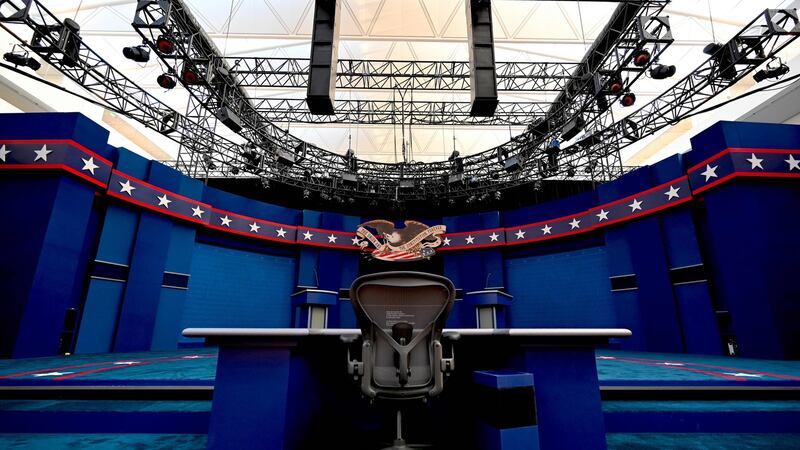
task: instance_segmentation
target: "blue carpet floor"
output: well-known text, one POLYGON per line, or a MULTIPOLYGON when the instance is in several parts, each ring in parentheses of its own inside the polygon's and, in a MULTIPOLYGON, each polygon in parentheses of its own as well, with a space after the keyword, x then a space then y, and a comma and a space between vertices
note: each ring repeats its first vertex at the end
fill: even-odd
MULTIPOLYGON (((117 383, 159 385, 213 385, 216 370, 217 352, 213 347, 162 352, 87 355, 9 360, 0 360, 0 385, 55 384, 108 384, 117 383)), ((597 370, 601 385, 787 385, 800 386, 800 361, 782 361, 747 359, 718 356, 650 353, 604 350, 597 350, 597 370)))
POLYGON ((0 448, 5 449, 47 450, 68 450, 90 448, 94 450, 191 450, 204 449, 207 439, 205 435, 146 434, 0 434, 0 448))
POLYGON ((736 433, 728 434, 706 433, 608 433, 607 438, 608 450, 765 450, 795 450, 800 449, 800 434, 744 434, 736 433))

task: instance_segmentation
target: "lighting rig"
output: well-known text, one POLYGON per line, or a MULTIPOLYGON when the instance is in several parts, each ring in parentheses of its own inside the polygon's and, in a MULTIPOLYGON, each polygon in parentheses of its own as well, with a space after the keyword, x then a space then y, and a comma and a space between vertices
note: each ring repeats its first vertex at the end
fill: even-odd
MULTIPOLYGON (((530 182, 537 193, 544 189, 539 168, 551 140, 562 133, 568 121, 585 133, 578 142, 560 148, 558 170, 546 179, 611 179, 626 169, 608 163, 618 157, 619 149, 681 119, 771 58, 800 35, 796 10, 765 10, 732 39, 711 52, 709 59, 670 89, 623 120, 614 121, 609 108, 603 108, 598 98, 619 97, 632 87, 632 79, 650 69, 635 65, 634 51, 646 47, 653 62, 663 48, 664 34, 640 45, 639 38, 650 37, 640 31, 666 28, 662 19, 652 28, 646 24, 653 20, 633 16, 630 28, 616 28, 612 60, 623 61, 619 66, 607 65, 594 47, 607 38, 603 32, 581 65, 580 74, 569 79, 563 95, 576 99, 575 103, 555 104, 548 118, 534 122, 525 133, 494 149, 466 157, 455 154, 450 160, 438 163, 380 164, 356 159, 358 183, 347 187, 339 176, 349 168, 347 159, 299 141, 284 131, 264 122, 254 131, 251 112, 242 113, 244 145, 219 136, 214 131, 218 118, 214 106, 222 106, 220 99, 236 99, 242 92, 230 70, 213 56, 215 49, 207 46, 208 58, 187 61, 185 46, 191 45, 197 57, 197 46, 203 47, 202 30, 163 32, 173 19, 172 12, 147 24, 140 21, 138 27, 150 26, 154 38, 146 38, 151 50, 158 44, 158 36, 164 36, 174 47, 171 65, 175 78, 196 96, 197 116, 179 114, 124 76, 82 42, 75 24, 62 23, 36 0, 6 0, 0 9, 0 25, 41 58, 90 91, 116 111, 134 119, 182 144, 184 152, 176 167, 191 175, 218 177, 258 177, 298 187, 321 198, 364 199, 368 202, 411 202, 437 198, 452 206, 457 199, 477 201, 485 195, 530 182), (289 164, 278 164, 278 149, 296 154, 301 147, 304 155, 289 164), (180 75, 185 68, 197 70, 199 85, 187 84, 180 75), (516 156, 523 162, 511 171, 505 170, 505 161, 516 156), (23 30, 33 31, 35 39, 22 38, 23 30), (619 92, 610 92, 617 81, 621 84, 619 92), (205 87, 193 91, 192 86, 205 87), (598 95, 597 86, 604 87, 598 95)), ((171 6, 179 2, 156 0, 142 4, 171 6)), ((182 28, 193 22, 183 19, 182 28)))

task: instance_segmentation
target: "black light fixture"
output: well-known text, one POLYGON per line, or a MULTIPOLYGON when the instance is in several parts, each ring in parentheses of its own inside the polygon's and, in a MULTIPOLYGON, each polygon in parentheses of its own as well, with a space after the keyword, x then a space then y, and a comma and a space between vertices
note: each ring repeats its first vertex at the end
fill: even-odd
POLYGON ((609 93, 614 94, 618 94, 623 90, 624 86, 622 80, 619 76, 612 76, 607 83, 607 89, 609 93))
POLYGON ((640 49, 635 51, 633 57, 633 62, 635 66, 640 67, 644 67, 650 62, 651 58, 651 54, 648 50, 644 49, 640 49))
POLYGON ((660 80, 668 78, 674 76, 676 72, 676 66, 671 65, 654 64, 650 69, 649 73, 651 77, 656 80, 660 80))
POLYGON ((177 84, 175 78, 169 74, 165 73, 157 76, 157 84, 161 87, 165 89, 170 90, 174 88, 177 84))
POLYGON ((175 44, 173 41, 162 35, 157 38, 156 43, 156 47, 160 53, 169 55, 175 53, 175 44))
POLYGON ((636 103, 636 98, 635 94, 631 92, 627 92, 621 97, 620 102, 623 107, 629 107, 636 103))
POLYGON ((200 76, 191 68, 184 68, 181 74, 181 77, 184 83, 188 85, 195 85, 200 84, 200 76))
POLYGON ((303 199, 309 199, 311 195, 311 194, 310 190, 306 189, 304 189, 303 192, 303 199))
POLYGON ((783 63, 780 59, 777 58, 770 61, 765 68, 758 71, 753 75, 754 80, 759 83, 766 79, 777 79, 789 73, 790 69, 787 65, 783 63), (778 65, 769 65, 771 64, 777 61, 778 65))
POLYGON ((132 60, 136 62, 145 63, 149 61, 150 55, 150 50, 147 46, 143 45, 136 45, 138 46, 123 47, 123 54, 125 58, 132 60))
POLYGON ((3 55, 3 59, 8 62, 16 66, 20 66, 27 67, 35 71, 41 68, 41 64, 33 58, 27 56, 27 53, 22 53, 8 52, 3 55))

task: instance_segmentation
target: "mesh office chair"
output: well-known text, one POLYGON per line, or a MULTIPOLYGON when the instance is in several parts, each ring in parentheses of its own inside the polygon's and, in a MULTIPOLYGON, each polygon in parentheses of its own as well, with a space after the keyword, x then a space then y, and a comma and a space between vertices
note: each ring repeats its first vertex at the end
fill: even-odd
MULTIPOLYGON (((417 272, 388 272, 362 276, 353 282, 350 295, 362 335, 362 361, 348 360, 350 373, 361 380, 361 391, 370 398, 401 400, 424 399, 438 395, 443 389, 445 375, 453 369, 454 358, 444 358, 441 340, 442 330, 453 303, 455 290, 451 281, 441 276, 417 272)), ((397 436, 391 449, 409 449, 402 437, 402 416, 398 408, 397 417, 397 436)))

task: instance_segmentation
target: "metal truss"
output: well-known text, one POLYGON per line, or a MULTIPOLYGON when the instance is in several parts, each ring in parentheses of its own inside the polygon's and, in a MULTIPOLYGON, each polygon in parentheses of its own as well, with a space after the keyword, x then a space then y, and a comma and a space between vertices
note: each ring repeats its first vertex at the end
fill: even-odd
POLYGON ((238 88, 208 84, 187 86, 196 101, 185 116, 168 107, 109 65, 78 38, 79 51, 74 58, 64 58, 63 24, 36 0, 0 0, 0 25, 48 63, 97 96, 111 108, 181 143, 178 168, 194 177, 258 177, 266 181, 273 180, 330 196, 395 201, 431 200, 446 201, 457 198, 471 198, 484 192, 501 189, 541 179, 582 179, 603 180, 613 178, 625 172, 628 168, 605 162, 621 148, 681 119, 773 56, 800 35, 800 24, 795 10, 766 10, 692 73, 656 99, 624 119, 614 122, 609 110, 597 112, 597 119, 586 124, 587 133, 578 144, 562 149, 558 165, 548 165, 546 148, 538 134, 527 132, 498 147, 456 161, 386 164, 354 160, 322 150, 293 138, 276 127, 274 134, 249 132, 242 135, 252 139, 266 135, 268 139, 236 143, 215 133, 213 111, 208 106, 238 88), (20 28, 34 32, 34 39, 27 40, 21 37, 20 28), (515 157, 520 164, 519 168, 505 169, 515 157))
MULTIPOLYGON (((350 60, 338 60, 337 73, 337 89, 392 89, 438 91, 470 91, 469 62, 382 61, 376 60, 350 60)), ((242 57, 221 58, 229 66, 239 85, 247 87, 306 88, 308 83, 309 59, 242 57)), ((496 62, 498 91, 530 91, 561 92, 574 77, 580 63, 532 62, 496 62)))
POLYGON ((378 124, 447 125, 526 125, 537 119, 543 118, 550 102, 500 102, 493 117, 470 116, 471 103, 467 102, 455 102, 359 100, 336 100, 334 115, 313 115, 308 110, 305 99, 259 98, 252 98, 251 102, 257 110, 271 122, 286 123, 335 123, 378 124))

